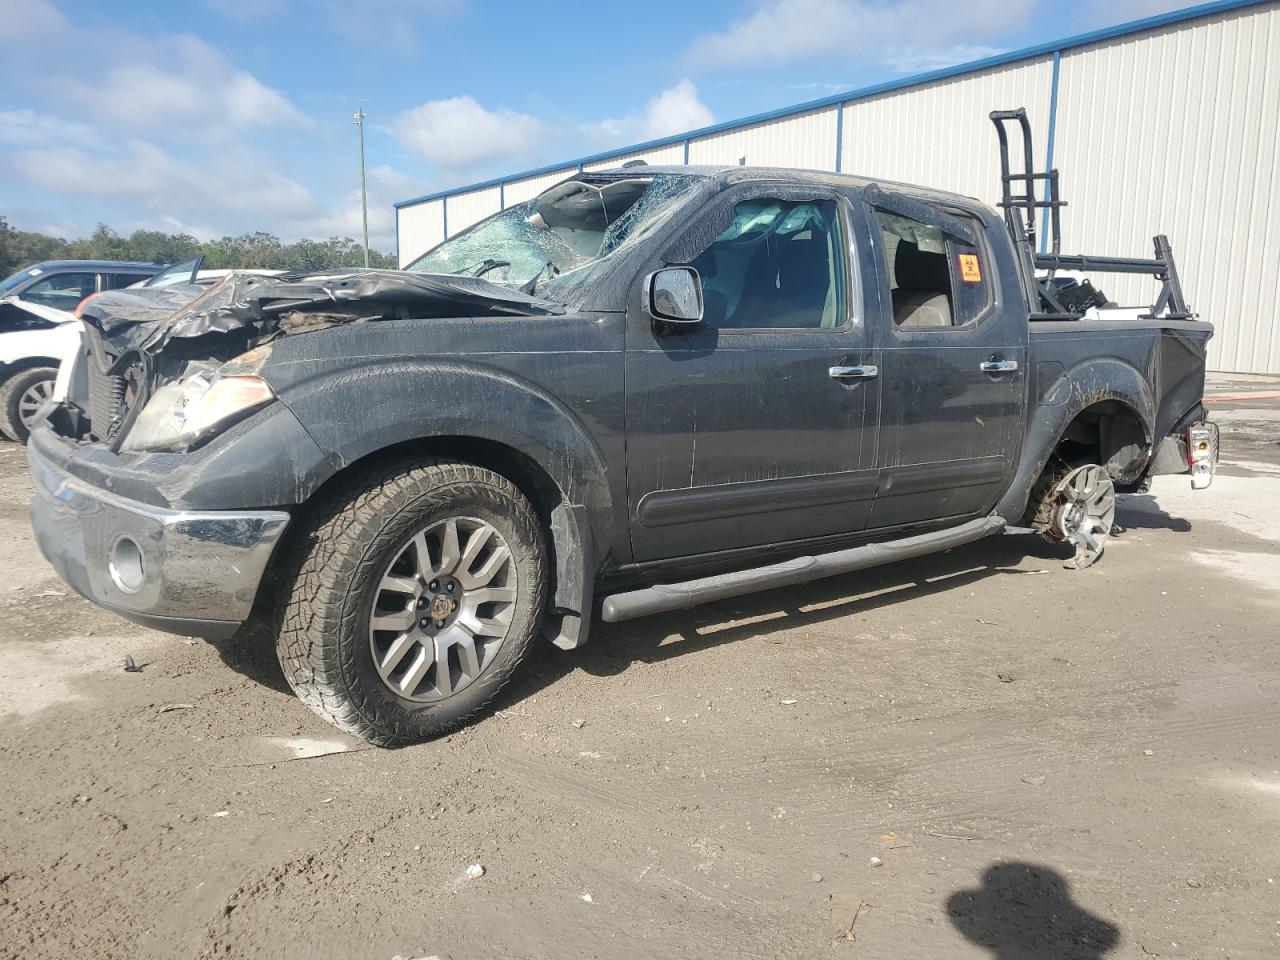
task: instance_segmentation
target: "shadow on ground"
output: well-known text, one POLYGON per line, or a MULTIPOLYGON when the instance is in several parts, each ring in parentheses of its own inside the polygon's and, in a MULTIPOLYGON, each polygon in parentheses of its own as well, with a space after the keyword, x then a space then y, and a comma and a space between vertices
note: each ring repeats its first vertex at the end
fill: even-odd
POLYGON ((594 623, 587 646, 567 654, 544 645, 536 649, 527 667, 498 700, 496 707, 501 710, 541 691, 577 668, 599 677, 618 675, 634 663, 654 663, 729 643, 910 601, 1000 576, 1025 576, 1034 571, 1016 569, 1027 557, 1042 558, 1046 567, 1058 568, 1073 550, 1035 536, 1006 536, 987 539, 948 551, 797 586, 782 588, 619 624, 594 623))
MULTIPOLYGON (((578 668, 596 676, 615 676, 637 662, 651 663, 774 632, 779 629, 806 626, 955 589, 996 576, 1022 576, 1032 572, 1015 568, 1028 557, 1041 558, 1046 566, 1055 567, 1072 554, 1070 549, 1030 535, 995 537, 941 553, 792 587, 782 588, 619 624, 594 623, 588 645, 568 654, 544 644, 537 645, 525 668, 495 702, 495 709, 505 709, 551 685, 578 668)), ((228 667, 274 690, 291 693, 275 657, 274 640, 263 616, 257 616, 231 639, 212 644, 228 667)))
POLYGON ((1019 862, 993 864, 982 876, 980 886, 952 893, 946 904, 949 919, 956 929, 970 941, 988 950, 999 960, 1098 960, 1119 943, 1119 930, 1115 925, 1086 911, 1072 900, 1068 883, 1062 875, 1048 866, 1019 862))
POLYGON ((1155 497, 1149 494, 1136 494, 1122 497, 1118 499, 1115 520, 1122 529, 1161 529, 1184 533, 1192 529, 1191 523, 1184 518, 1172 516, 1160 507, 1155 497))

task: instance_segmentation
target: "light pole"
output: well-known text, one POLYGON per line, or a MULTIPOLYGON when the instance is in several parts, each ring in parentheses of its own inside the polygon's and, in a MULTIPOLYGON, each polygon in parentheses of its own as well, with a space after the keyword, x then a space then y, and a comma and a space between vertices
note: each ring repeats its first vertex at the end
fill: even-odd
POLYGON ((369 250, 367 204, 365 167, 364 122, 366 115, 361 106, 353 116, 353 120, 359 129, 360 153, 360 176, 363 230, 364 267, 369 268, 369 250))

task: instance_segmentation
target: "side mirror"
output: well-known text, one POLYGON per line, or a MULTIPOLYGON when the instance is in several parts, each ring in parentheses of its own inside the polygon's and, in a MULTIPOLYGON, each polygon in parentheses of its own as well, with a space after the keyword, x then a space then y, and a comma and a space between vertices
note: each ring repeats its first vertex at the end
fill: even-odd
POLYGON ((699 275, 695 268, 684 266, 665 268, 652 273, 646 278, 645 285, 646 308, 652 318, 663 323, 682 326, 691 326, 701 323, 703 316, 703 294, 699 275))

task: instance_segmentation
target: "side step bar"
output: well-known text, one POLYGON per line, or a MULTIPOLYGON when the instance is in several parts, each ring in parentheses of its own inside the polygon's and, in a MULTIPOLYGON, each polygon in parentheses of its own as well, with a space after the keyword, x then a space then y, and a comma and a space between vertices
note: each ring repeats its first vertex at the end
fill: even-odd
POLYGON ((602 618, 605 622, 620 622, 656 613, 690 608, 704 603, 788 585, 802 583, 946 550, 1002 531, 1007 523, 1002 517, 988 516, 951 528, 896 540, 865 545, 822 555, 801 557, 771 565, 672 584, 662 584, 609 596, 603 601, 602 618))

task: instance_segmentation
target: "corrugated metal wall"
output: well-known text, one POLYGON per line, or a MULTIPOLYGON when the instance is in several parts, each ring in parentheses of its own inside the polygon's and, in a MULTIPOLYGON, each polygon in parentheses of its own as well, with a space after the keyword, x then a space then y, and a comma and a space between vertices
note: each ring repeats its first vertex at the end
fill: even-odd
MULTIPOLYGON (((846 101, 593 158, 582 169, 606 169, 636 158, 655 164, 690 163, 772 165, 842 171, 939 187, 994 202, 999 197, 998 152, 988 114, 992 109, 1026 106, 1035 132, 1035 165, 1041 170, 1049 150, 1062 173, 1064 252, 1150 257, 1152 235, 1165 231, 1172 241, 1191 306, 1219 328, 1210 348, 1210 369, 1280 373, 1280 229, 1280 4, 1275 2, 1248 6, 1053 51, 1053 44, 1008 63, 891 90, 854 95, 846 101), (1052 145, 1049 138, 1055 55, 1060 57, 1052 145)), ((402 264, 500 208, 527 200, 578 170, 575 164, 398 207, 398 244, 402 264)), ((1132 277, 1104 277, 1097 281, 1112 298, 1135 303, 1154 294, 1155 283, 1132 277)))
POLYGON ((1052 55, 932 84, 847 103, 844 108, 842 170, 930 186, 976 197, 993 204, 1000 200, 999 156, 995 130, 988 117, 992 109, 1026 107, 1036 140, 1034 155, 1038 169, 1045 161, 1052 80, 1052 55))
POLYGON ((628 162, 636 160, 642 160, 651 165, 663 165, 680 164, 684 162, 684 145, 678 143, 650 149, 614 156, 591 163, 584 164, 584 171, 600 170, 620 166, 628 162))
POLYGON ((444 223, 444 199, 437 199, 397 208, 397 240, 399 264, 402 268, 445 238, 444 223))
POLYGON ((835 170, 837 119, 835 106, 744 128, 690 140, 689 162, 693 164, 738 164, 744 160, 748 166, 780 166, 827 170, 835 170))
POLYGON ((545 190, 575 173, 577 168, 573 166, 564 168, 548 173, 505 183, 504 194, 505 205, 509 206, 522 203, 533 198, 545 190))
MULTIPOLYGON (((1054 164, 1061 169, 1061 188, 1070 205, 1064 211, 1064 250, 1150 257, 1152 236, 1160 231, 1169 235, 1191 307, 1218 327, 1208 357, 1210 369, 1246 372, 1280 372, 1280 228, 1280 6, 1244 9, 1062 54, 1054 164)), ((1112 297, 1128 303, 1150 302, 1155 282, 1135 277, 1104 277, 1097 283, 1112 297)))

